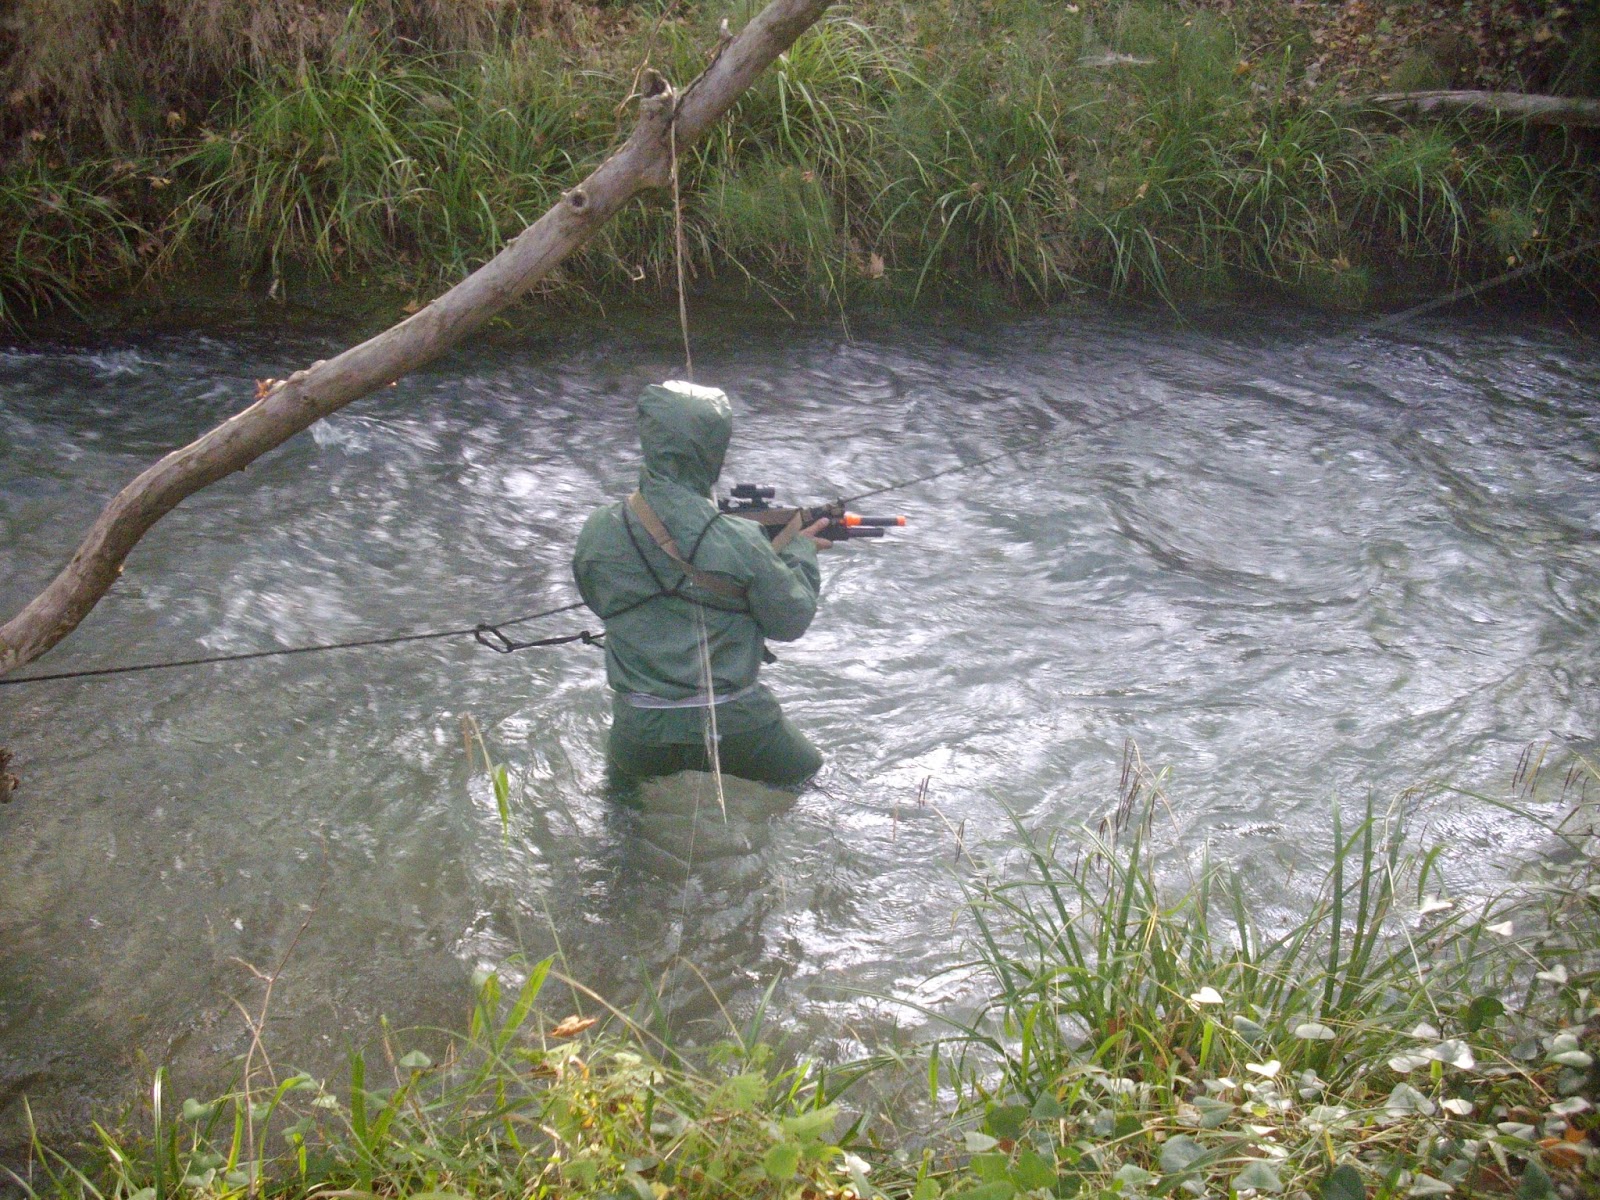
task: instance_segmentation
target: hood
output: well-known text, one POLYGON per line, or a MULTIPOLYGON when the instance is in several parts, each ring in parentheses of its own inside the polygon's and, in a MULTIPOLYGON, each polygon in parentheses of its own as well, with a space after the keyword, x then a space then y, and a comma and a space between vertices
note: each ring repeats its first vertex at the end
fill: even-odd
POLYGON ((648 386, 638 401, 638 427, 643 459, 641 485, 650 478, 670 481, 708 498, 720 473, 732 432, 732 407, 726 395, 720 390, 677 381, 648 386))

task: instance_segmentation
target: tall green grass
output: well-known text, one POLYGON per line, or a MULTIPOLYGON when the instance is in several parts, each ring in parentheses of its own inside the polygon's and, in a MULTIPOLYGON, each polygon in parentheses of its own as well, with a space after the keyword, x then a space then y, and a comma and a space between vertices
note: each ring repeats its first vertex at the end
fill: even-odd
MULTIPOLYGON (((1589 1138, 1600 1120, 1600 887, 1591 828, 1546 827, 1553 851, 1500 897, 1451 892, 1439 849, 1420 845, 1390 812, 1331 818, 1331 864, 1304 911, 1263 905, 1248 879, 1202 860, 1191 872, 1162 867, 1154 818, 1160 783, 1130 764, 1116 815, 1095 832, 1041 836, 1017 822, 1005 879, 970 883, 967 904, 976 956, 965 968, 976 1008, 931 1014, 944 1031, 913 1057, 892 1046, 842 1069, 782 1061, 760 1040, 769 991, 748 1023, 708 1050, 673 1045, 575 986, 552 996, 550 962, 535 963, 515 987, 485 973, 465 1032, 383 1030, 340 1081, 274 1073, 253 1042, 234 1091, 211 1100, 177 1099, 160 1071, 140 1108, 72 1153, 39 1143, 13 1181, 30 1200, 124 1200, 339 1196, 868 1199, 1036 1200, 1275 1196, 1344 1200, 1491 1195, 1546 1200, 1595 1193, 1600 1177, 1589 1138), (926 1104, 873 1111, 848 1089, 875 1072, 880 1095, 926 1086, 926 1104)), ((1518 821, 1539 820, 1517 804, 1477 797, 1518 821)), ((1579 761, 1564 792, 1600 774, 1579 761)), ((268 1020, 265 1001, 250 1026, 258 1039, 268 1020)))
POLYGON ((612 130, 558 89, 548 75, 499 58, 491 69, 465 75, 448 72, 436 61, 371 54, 352 64, 275 75, 250 85, 226 115, 225 132, 214 131, 174 162, 174 173, 189 185, 172 230, 171 251, 177 255, 219 245, 247 265, 277 278, 289 265, 331 275, 396 269, 421 282, 461 277, 544 211, 576 165, 603 147, 612 130))
POLYGON ((338 61, 369 46, 405 42, 441 53, 484 51, 515 35, 584 36, 592 8, 562 1, 512 6, 492 0, 161 0, 12 0, 0 25, 0 90, 8 101, 0 115, 0 139, 34 127, 70 137, 75 143, 123 155, 146 151, 168 133, 174 120, 197 119, 246 72, 262 73, 278 65, 338 61))
POLYGON ((0 325, 12 324, 59 307, 78 308, 98 289, 124 282, 139 267, 141 247, 149 236, 118 193, 137 171, 133 164, 52 167, 40 157, 34 156, 0 175, 0 325))
MULTIPOLYGON (((1356 308, 1394 291, 1482 279, 1600 236, 1600 201, 1590 149, 1558 133, 1430 121, 1409 125, 1308 89, 1292 44, 1246 59, 1231 24, 1214 12, 1142 0, 1073 6, 1038 0, 861 6, 834 10, 759 79, 725 122, 683 156, 685 227, 692 279, 740 281, 784 304, 907 303, 1000 294, 1015 303, 1049 302, 1084 292, 1170 302, 1261 292, 1356 308)), ((148 172, 176 182, 159 196, 98 198, 91 188, 62 193, 85 248, 25 269, 21 259, 0 264, 0 291, 45 302, 137 276, 119 230, 147 228, 166 268, 224 254, 271 286, 286 276, 379 280, 405 296, 439 288, 486 260, 624 136, 633 114, 621 103, 645 58, 682 84, 701 69, 725 7, 707 2, 658 24, 642 12, 599 51, 576 57, 552 38, 508 37, 444 56, 373 36, 347 38, 339 54, 257 67, 203 123, 179 127, 148 172)), ((552 287, 659 295, 674 279, 670 205, 656 196, 629 208, 568 264, 552 287)), ((34 228, 0 204, 0 230, 34 228)), ((26 168, 12 170, 4 189, 27 188, 26 168)))
POLYGON ((1222 1195, 1258 1192, 1342 1197, 1500 1193, 1553 1196, 1552 1173, 1590 1189, 1600 1184, 1587 1139, 1597 1098, 1594 980, 1600 964, 1593 867, 1586 838, 1563 838, 1583 856, 1535 884, 1492 900, 1448 894, 1437 848, 1419 850, 1394 816, 1369 809, 1350 827, 1333 817, 1332 865, 1306 913, 1270 920, 1241 875, 1204 862, 1186 884, 1164 883, 1153 854, 1150 819, 1078 840, 1016 832, 1030 870, 1021 878, 972 889, 980 1008, 936 1054, 929 1086, 947 1089, 973 1121, 967 1166, 1000 1200, 1044 1186, 1054 1194, 1222 1195))
POLYGON ((26 1196, 92 1200, 166 1200, 180 1196, 211 1197, 347 1195, 506 1198, 719 1196, 755 1198, 837 1194, 860 1176, 864 1163, 845 1149, 855 1131, 811 1068, 773 1065, 767 1050, 738 1034, 703 1054, 697 1071, 680 1052, 660 1052, 645 1031, 595 1003, 596 1016, 544 1021, 537 1011, 552 965, 546 959, 510 992, 493 973, 480 979, 476 1008, 465 1033, 383 1031, 377 1045, 351 1056, 348 1078, 337 1085, 299 1073, 278 1078, 259 1059, 246 1065, 239 1089, 206 1102, 172 1096, 165 1073, 159 1071, 138 1114, 116 1130, 95 1125, 95 1143, 70 1156, 35 1142, 31 1163, 11 1178, 26 1196), (417 1042, 444 1048, 431 1056, 417 1042))

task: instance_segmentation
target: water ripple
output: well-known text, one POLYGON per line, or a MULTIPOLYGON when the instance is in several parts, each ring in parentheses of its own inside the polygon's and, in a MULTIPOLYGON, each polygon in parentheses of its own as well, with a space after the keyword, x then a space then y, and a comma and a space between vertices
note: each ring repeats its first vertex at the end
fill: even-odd
MULTIPOLYGON (((1124 741, 1170 773, 1158 829, 1179 872, 1208 852, 1245 872, 1266 913, 1289 911, 1329 849, 1331 803, 1357 808, 1435 779, 1503 791, 1523 745, 1550 736, 1592 746, 1600 710, 1593 641, 1600 605, 1600 345, 1573 331, 1491 317, 1431 319, 1399 334, 1335 344, 1332 318, 1282 315, 1174 329, 1157 315, 1108 315, 955 326, 883 324, 840 333, 709 317, 700 373, 736 393, 738 430, 725 481, 771 482, 796 501, 829 498, 1013 451, 1017 456, 869 501, 912 522, 890 540, 826 555, 823 609, 810 636, 780 650, 769 680, 829 758, 819 785, 786 811, 711 830, 729 850, 683 874, 679 824, 635 820, 605 799, 601 753, 608 708, 598 652, 582 647, 496 658, 463 641, 0 691, 25 790, 0 816, 0 1095, 26 1078, 36 1106, 121 1093, 132 1052, 170 1061, 197 1093, 243 1044, 226 999, 243 984, 236 959, 269 961, 315 904, 275 1028, 275 1056, 326 1071, 374 1022, 459 1024, 473 966, 562 950, 570 970, 624 1000, 655 980, 689 1016, 717 1021, 702 985, 672 968, 680 946, 740 1008, 777 980, 775 1019, 843 1052, 842 1024, 912 1020, 911 1003, 959 1003, 959 876, 1021 869, 1008 843, 1013 815, 1044 832, 1093 823, 1113 806, 1124 741), (514 821, 508 835, 471 741, 476 729, 510 772, 514 821), (1158 401, 1159 411, 1073 434, 1158 401)), ((54 669, 456 626, 566 603, 572 539, 586 512, 634 484, 632 395, 671 367, 671 342, 650 325, 473 349, 360 403, 180 507, 144 541, 115 591, 46 662, 54 669)), ((0 601, 14 607, 43 585, 105 497, 150 460, 246 402, 255 380, 330 354, 337 339, 278 332, 0 353, 0 601)), ((1451 839, 1445 867, 1464 883, 1516 860, 1534 835, 1462 796, 1410 796, 1415 815, 1451 839)), ((568 633, 596 622, 577 612, 536 630, 568 633)))

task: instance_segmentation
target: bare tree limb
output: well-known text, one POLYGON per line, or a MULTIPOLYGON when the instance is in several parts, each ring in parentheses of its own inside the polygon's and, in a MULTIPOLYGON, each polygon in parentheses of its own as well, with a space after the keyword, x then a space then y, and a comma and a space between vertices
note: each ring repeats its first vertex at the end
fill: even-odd
POLYGON ((1537 124, 1600 127, 1600 100, 1571 97, 1502 92, 1437 90, 1379 94, 1364 98, 1358 103, 1396 113, 1437 114, 1451 115, 1468 114, 1491 116, 1537 124))
POLYGON ((483 267, 405 321, 333 358, 297 372, 262 398, 190 444, 167 455, 128 484, 100 513, 72 558, 45 590, 0 628, 0 676, 37 658, 70 633, 114 584, 130 551, 155 523, 190 494, 242 468, 323 417, 438 357, 520 296, 578 248, 642 189, 666 186, 670 164, 669 133, 675 115, 679 152, 705 134, 765 68, 820 16, 832 0, 774 0, 723 48, 711 65, 679 95, 653 71, 642 81, 640 117, 630 137, 612 156, 483 267))

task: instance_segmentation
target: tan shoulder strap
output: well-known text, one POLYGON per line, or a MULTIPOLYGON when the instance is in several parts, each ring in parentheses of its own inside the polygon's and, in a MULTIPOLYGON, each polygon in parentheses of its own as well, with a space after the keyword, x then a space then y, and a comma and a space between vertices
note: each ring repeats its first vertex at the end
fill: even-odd
POLYGON ((728 599, 745 600, 746 590, 729 578, 706 571, 684 558, 676 542, 640 492, 635 492, 627 499, 628 508, 662 551, 695 585, 710 593, 728 599))

